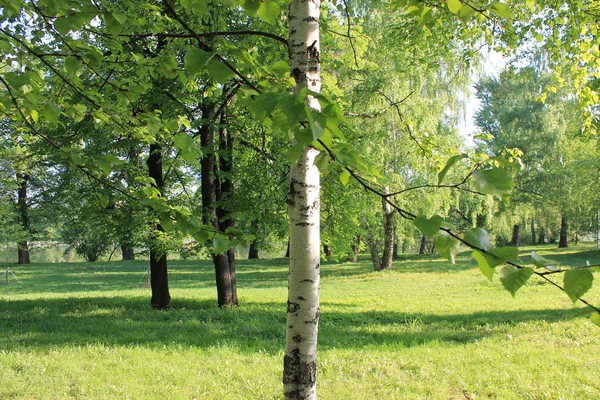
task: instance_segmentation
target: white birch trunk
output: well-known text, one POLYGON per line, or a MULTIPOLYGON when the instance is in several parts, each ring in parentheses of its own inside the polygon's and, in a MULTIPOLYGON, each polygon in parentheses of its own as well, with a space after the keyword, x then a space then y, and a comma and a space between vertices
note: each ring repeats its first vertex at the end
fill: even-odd
MULTIPOLYGON (((320 248, 320 173, 314 163, 319 151, 308 147, 291 167, 291 178, 288 196, 290 227, 290 261, 288 287, 286 341, 283 378, 284 393, 285 399, 316 399, 316 359, 319 310, 320 248)), ((289 15, 289 46, 292 74, 296 82, 296 92, 305 87, 315 92, 320 92, 320 76, 319 17, 320 0, 292 0, 289 15)), ((319 104, 316 99, 310 99, 310 106, 318 110, 319 104)))

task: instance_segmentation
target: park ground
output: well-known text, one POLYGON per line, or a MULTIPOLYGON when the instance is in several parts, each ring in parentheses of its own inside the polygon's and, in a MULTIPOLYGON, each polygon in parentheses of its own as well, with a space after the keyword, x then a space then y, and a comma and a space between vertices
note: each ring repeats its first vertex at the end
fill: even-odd
MULTIPOLYGON (((280 399, 285 325, 287 259, 238 261, 239 309, 217 309, 212 265, 205 261, 177 261, 169 263, 172 310, 164 312, 150 310, 150 292, 143 284, 147 261, 128 262, 10 265, 20 281, 0 284, 0 399, 280 399)), ((600 329, 586 319, 586 308, 569 300, 568 296, 535 276, 512 298, 496 278, 491 284, 479 271, 468 253, 462 253, 455 266, 435 255, 405 255, 395 262, 393 271, 373 272, 366 256, 357 263, 322 263, 321 316, 319 331, 318 379, 319 399, 600 399, 600 329)), ((600 252, 590 243, 559 250, 550 245, 522 249, 522 260, 527 264, 532 249, 569 267, 600 262, 600 252)), ((595 305, 600 304, 600 288, 597 283, 585 297, 595 305)))

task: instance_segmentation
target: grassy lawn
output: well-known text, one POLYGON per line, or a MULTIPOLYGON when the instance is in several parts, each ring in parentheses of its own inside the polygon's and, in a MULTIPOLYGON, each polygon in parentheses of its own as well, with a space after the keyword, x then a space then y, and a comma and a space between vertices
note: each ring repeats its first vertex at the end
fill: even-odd
MULTIPOLYGON (((149 288, 136 288, 148 263, 144 262, 44 264, 11 267, 21 281, 17 284, 0 284, 0 399, 280 399, 284 339, 287 260, 238 261, 238 291, 242 306, 231 310, 217 310, 212 266, 207 262, 178 261, 170 263, 171 312, 151 311, 149 288)), ((436 255, 404 256, 394 263, 394 272, 374 273, 368 262, 322 265, 322 278, 318 384, 320 399, 600 399, 600 330, 579 315, 584 308, 573 305, 566 295, 535 277, 512 298, 495 279, 493 284, 480 274, 474 262, 464 253, 454 267, 436 255)), ((600 253, 588 244, 559 251, 552 246, 537 246, 535 250, 568 266, 600 262, 600 253)), ((584 297, 595 304, 600 304, 600 283, 584 297)), ((523 254, 529 254, 532 248, 523 248, 523 254)))

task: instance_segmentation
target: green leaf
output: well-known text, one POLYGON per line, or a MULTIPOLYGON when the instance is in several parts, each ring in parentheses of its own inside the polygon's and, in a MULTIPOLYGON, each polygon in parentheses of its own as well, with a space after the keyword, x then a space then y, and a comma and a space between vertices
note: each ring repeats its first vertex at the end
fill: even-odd
POLYGON ((266 92, 259 95, 247 106, 248 110, 252 113, 259 122, 263 122, 267 117, 269 117, 277 105, 279 100, 280 94, 275 92, 266 92))
POLYGON ((123 28, 121 24, 110 11, 105 11, 103 15, 103 19, 106 26, 108 32, 112 35, 116 35, 120 34, 123 29, 123 28))
POLYGON ((276 63, 270 68, 273 73, 279 78, 283 78, 290 75, 290 67, 288 63, 288 62, 281 60, 276 63))
POLYGON ((511 193, 513 185, 513 181, 511 173, 506 168, 493 168, 488 170, 478 170, 473 173, 473 177, 475 180, 475 186, 476 190, 485 194, 494 195, 501 199, 505 197, 509 197, 511 193))
POLYGON ((501 282, 505 289, 509 291, 514 298, 516 293, 523 285, 524 285, 534 272, 532 268, 525 267, 520 269, 511 265, 503 267, 499 274, 501 282))
POLYGON ((507 4, 496 2, 491 5, 491 9, 494 14, 501 18, 513 19, 515 16, 508 8, 507 4))
POLYGON ((452 166, 462 159, 466 158, 469 156, 466 154, 462 154, 458 155, 455 155, 449 158, 445 166, 438 174, 438 185, 441 184, 448 171, 449 171, 452 166))
POLYGON ((44 108, 43 113, 44 117, 48 122, 53 123, 57 123, 61 114, 61 110, 57 104, 51 101, 49 101, 44 108))
POLYGON ((70 157, 73 163, 77 166, 79 166, 84 164, 84 160, 80 153, 76 151, 72 151, 70 157))
POLYGON ((203 50, 196 48, 190 48, 186 53, 184 63, 184 67, 192 76, 204 70, 207 65, 215 53, 209 53, 203 50))
POLYGON ((531 255, 532 261, 532 262, 536 267, 545 268, 551 271, 555 271, 558 270, 558 266, 557 268, 558 263, 556 261, 548 259, 545 258, 532 251, 531 255))
POLYGON ((183 132, 179 132, 173 136, 173 141, 174 139, 175 146, 181 150, 184 150, 190 148, 193 144, 194 146, 194 139, 187 134, 183 132))
POLYGON ((317 140, 323 135, 327 121, 325 116, 317 110, 312 109, 307 103, 305 109, 311 130, 312 134, 312 139, 317 140))
POLYGON ((442 217, 438 215, 434 215, 429 219, 424 215, 419 215, 413 222, 416 227, 427 237, 430 238, 439 232, 439 230, 443 221, 442 217))
POLYGON ((463 6, 460 0, 447 0, 447 5, 450 12, 456 15, 460 12, 459 11, 462 7, 463 6))
POLYGON ((275 1, 265 1, 261 2, 257 10, 258 17, 265 21, 269 23, 275 23, 280 14, 280 8, 279 4, 275 1))
POLYGON ((590 321, 599 327, 600 327, 600 313, 596 312, 593 312, 590 316, 590 321))
POLYGON ((475 228, 466 230, 464 240, 469 244, 475 247, 488 251, 492 249, 491 239, 488 233, 484 229, 480 228, 475 228))
POLYGON ((109 199, 107 195, 100 193, 98 193, 97 196, 101 206, 105 208, 107 207, 109 203, 109 199))
POLYGON ((593 279, 593 273, 588 269, 573 269, 566 272, 564 276, 564 288, 566 292, 574 303, 582 296, 592 287, 593 279))
POLYGON ((519 260, 519 249, 516 247, 497 247, 488 251, 500 262, 498 264, 504 263, 508 261, 515 260, 519 260))
POLYGON ((225 83, 235 76, 235 73, 227 66, 223 63, 213 58, 207 65, 207 70, 210 76, 218 83, 225 83))
POLYGON ((217 234, 213 239, 213 248, 214 254, 219 254, 223 253, 228 250, 230 246, 230 242, 228 238, 223 235, 219 234, 217 234))
POLYGON ((80 60, 78 58, 71 56, 70 56, 65 59, 65 68, 68 74, 74 76, 78 76, 82 64, 80 60))
POLYGON ((297 123, 304 111, 304 102, 298 99, 298 96, 291 94, 283 94, 279 99, 278 105, 281 111, 285 114, 288 119, 290 125, 297 123))
POLYGON ((453 264, 455 264, 455 258, 459 251, 460 245, 460 241, 444 232, 443 231, 436 241, 435 246, 440 255, 445 258, 449 260, 453 264))
POLYGON ((81 27, 81 19, 75 15, 72 16, 60 17, 55 20, 53 24, 54 28, 62 35, 67 35, 71 30, 76 31, 81 27))
POLYGON ((493 278, 495 271, 494 267, 498 265, 495 259, 477 250, 472 253, 472 257, 477 261, 479 268, 483 275, 487 277, 491 282, 493 278))
POLYGON ((305 146, 301 144, 298 143, 293 146, 289 149, 288 150, 286 154, 286 157, 290 163, 296 163, 301 155, 305 148, 305 146))
POLYGON ((340 181, 344 186, 348 185, 351 176, 348 170, 344 169, 340 175, 339 180, 340 178, 340 181))
POLYGON ((202 229, 198 230, 196 230, 193 232, 191 234, 197 242, 202 243, 204 243, 208 238, 208 232, 202 229))

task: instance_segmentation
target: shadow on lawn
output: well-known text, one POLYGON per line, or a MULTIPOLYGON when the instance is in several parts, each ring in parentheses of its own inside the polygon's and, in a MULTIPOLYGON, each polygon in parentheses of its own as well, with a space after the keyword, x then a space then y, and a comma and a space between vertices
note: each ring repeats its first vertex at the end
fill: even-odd
MULTIPOLYGON (((97 345, 114 346, 140 346, 154 348, 166 346, 232 347, 243 354, 260 351, 275 355, 284 347, 285 305, 274 303, 249 303, 238 309, 221 310, 215 307, 212 301, 200 301, 189 299, 180 299, 174 302, 174 308, 167 312, 151 311, 146 298, 130 297, 89 297, 74 298, 0 301, 0 336, 5 338, 0 344, 0 349, 48 349, 53 347, 97 345)), ((357 348, 387 346, 408 347, 424 345, 433 342, 464 344, 483 338, 505 333, 507 328, 516 324, 538 320, 556 322, 573 316, 576 311, 552 309, 529 311, 499 311, 452 315, 414 314, 395 312, 328 312, 324 302, 325 310, 321 316, 319 345, 321 349, 336 348, 357 348)))

